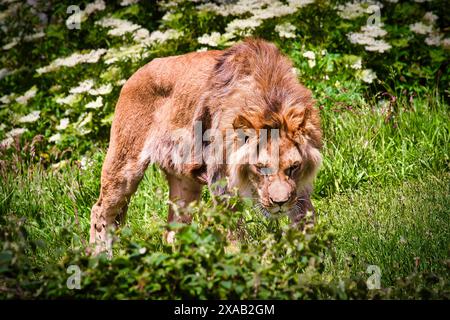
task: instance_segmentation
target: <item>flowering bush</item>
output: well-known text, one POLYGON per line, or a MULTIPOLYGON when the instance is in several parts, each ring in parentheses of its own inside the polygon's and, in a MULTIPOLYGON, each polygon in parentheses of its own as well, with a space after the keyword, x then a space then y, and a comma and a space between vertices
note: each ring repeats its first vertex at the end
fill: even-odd
POLYGON ((337 99, 351 107, 369 99, 367 93, 387 92, 392 95, 414 95, 435 88, 443 92, 449 79, 446 63, 450 46, 450 40, 443 26, 448 25, 448 16, 437 16, 443 1, 421 1, 402 3, 392 0, 383 2, 368 0, 347 2, 310 0, 262 1, 243 0, 230 2, 176 1, 162 1, 157 6, 137 1, 123 1, 113 5, 100 0, 78 6, 79 10, 70 15, 66 12, 71 3, 59 2, 52 3, 5 1, 1 4, 2 46, 0 85, 2 95, 0 99, 0 135, 2 148, 8 148, 16 138, 23 136, 28 139, 38 134, 43 134, 49 143, 46 158, 50 161, 60 161, 58 153, 71 147, 78 157, 99 143, 103 146, 106 141, 120 87, 137 68, 154 58, 196 50, 222 49, 248 36, 262 37, 274 42, 294 60, 297 73, 303 82, 314 91, 320 103, 329 108, 337 99), (332 87, 331 92, 320 90, 325 86, 332 87))

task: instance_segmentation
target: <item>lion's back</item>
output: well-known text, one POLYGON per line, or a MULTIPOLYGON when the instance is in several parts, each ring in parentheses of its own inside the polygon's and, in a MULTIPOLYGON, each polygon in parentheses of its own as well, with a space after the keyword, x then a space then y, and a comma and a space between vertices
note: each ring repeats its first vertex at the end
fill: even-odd
POLYGON ((126 112, 134 112, 131 109, 153 113, 157 109, 169 105, 171 113, 175 112, 178 120, 184 114, 192 114, 193 110, 188 110, 193 107, 194 102, 205 89, 208 80, 215 63, 217 57, 221 51, 209 51, 205 52, 194 52, 183 55, 157 58, 148 63, 133 74, 123 86, 116 109, 116 113, 119 108, 126 112))

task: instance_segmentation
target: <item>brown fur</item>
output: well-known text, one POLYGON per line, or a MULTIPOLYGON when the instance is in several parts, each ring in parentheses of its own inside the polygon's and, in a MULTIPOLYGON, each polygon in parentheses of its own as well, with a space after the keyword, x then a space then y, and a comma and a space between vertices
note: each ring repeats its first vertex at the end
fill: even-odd
MULTIPOLYGON (((182 207, 199 198, 202 184, 213 186, 216 181, 225 178, 228 182, 228 189, 211 189, 215 195, 237 188, 243 196, 257 197, 266 212, 276 202, 284 202, 284 206, 295 224, 303 217, 306 209, 313 209, 309 198, 312 180, 320 162, 321 133, 318 114, 309 90, 302 86, 293 72, 291 63, 273 44, 260 40, 249 39, 224 51, 195 52, 179 56, 156 59, 139 69, 124 85, 119 98, 111 131, 110 144, 102 171, 100 196, 91 213, 91 243, 103 243, 108 240, 106 230, 113 224, 124 220, 128 203, 149 164, 157 163, 166 174, 170 189, 170 200, 182 207), (201 121, 203 132, 207 129, 215 129, 223 134, 226 129, 255 129, 258 133, 262 129, 280 129, 280 161, 278 170, 269 176, 260 174, 257 165, 246 162, 234 165, 215 163, 212 155, 205 152, 205 159, 212 160, 207 163, 201 159, 187 163, 177 163, 171 155, 180 138, 193 135, 195 121, 201 121), (290 177, 286 173, 292 164, 301 164, 290 177), (188 134, 177 135, 180 130, 188 134)), ((169 211, 169 222, 178 219, 189 222, 190 217, 177 217, 171 205, 169 211)), ((268 156, 266 165, 270 165, 271 160, 268 156)), ((236 152, 235 157, 243 156, 236 152)))

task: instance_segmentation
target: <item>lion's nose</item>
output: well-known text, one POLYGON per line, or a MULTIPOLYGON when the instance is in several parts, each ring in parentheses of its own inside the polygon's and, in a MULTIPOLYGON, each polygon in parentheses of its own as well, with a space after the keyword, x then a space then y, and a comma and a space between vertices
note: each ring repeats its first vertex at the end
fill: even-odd
POLYGON ((282 182, 275 182, 270 185, 268 189, 269 197, 270 201, 274 204, 276 204, 280 206, 284 205, 289 200, 291 193, 287 184, 288 183, 282 182))
POLYGON ((269 187, 268 191, 270 201, 274 204, 279 204, 277 205, 281 206, 287 202, 288 202, 290 197, 291 197, 291 191, 288 183, 284 181, 276 181, 269 185, 269 187))

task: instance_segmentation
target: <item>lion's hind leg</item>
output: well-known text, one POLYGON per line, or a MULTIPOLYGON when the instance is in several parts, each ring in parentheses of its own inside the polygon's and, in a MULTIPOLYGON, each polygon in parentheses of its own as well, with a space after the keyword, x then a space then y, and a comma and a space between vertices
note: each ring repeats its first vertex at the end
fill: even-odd
POLYGON ((95 246, 94 254, 98 254, 106 251, 108 256, 112 257, 112 241, 111 232, 117 226, 124 223, 129 202, 144 174, 146 166, 139 163, 132 158, 128 158, 122 154, 117 154, 116 150, 112 148, 108 151, 102 171, 100 197, 91 210, 90 244, 95 246))

